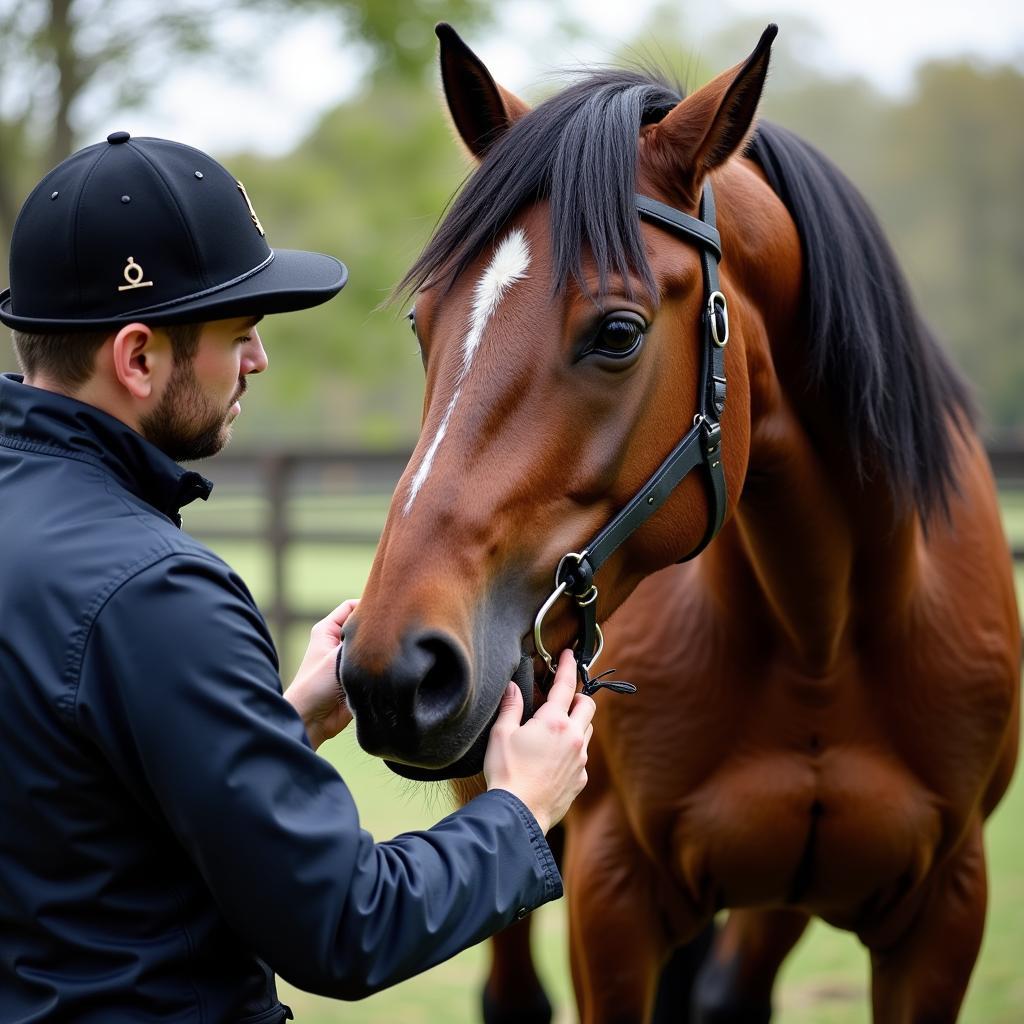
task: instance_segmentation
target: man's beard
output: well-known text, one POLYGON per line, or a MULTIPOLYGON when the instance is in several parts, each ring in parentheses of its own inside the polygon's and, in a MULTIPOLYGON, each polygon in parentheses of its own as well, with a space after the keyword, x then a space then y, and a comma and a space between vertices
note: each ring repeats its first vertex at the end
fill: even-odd
MULTIPOLYGON (((176 363, 165 391, 156 409, 141 420, 141 434, 176 462, 194 461, 212 456, 221 450, 230 438, 230 428, 226 420, 231 407, 219 410, 212 407, 207 397, 201 390, 191 361, 185 363, 176 363)), ((245 390, 245 380, 241 379, 233 403, 245 390)))

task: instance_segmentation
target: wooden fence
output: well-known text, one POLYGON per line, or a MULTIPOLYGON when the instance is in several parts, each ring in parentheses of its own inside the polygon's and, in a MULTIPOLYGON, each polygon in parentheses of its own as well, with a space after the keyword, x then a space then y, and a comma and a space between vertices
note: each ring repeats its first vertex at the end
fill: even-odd
MULTIPOLYGON (((383 503, 390 497, 410 455, 408 449, 374 453, 362 451, 279 451, 262 454, 225 452, 199 468, 223 489, 241 491, 260 496, 263 509, 262 521, 248 528, 231 525, 200 525, 192 532, 205 542, 240 541, 263 545, 270 555, 270 596, 263 609, 280 646, 282 665, 289 664, 288 628, 297 624, 313 624, 325 611, 297 606, 289 598, 286 582, 286 567, 290 547, 295 544, 350 545, 374 546, 379 540, 379 527, 350 529, 343 521, 329 529, 300 529, 294 525, 292 513, 297 496, 321 493, 377 494, 383 503)), ((988 451, 1000 489, 1024 491, 1024 444, 993 444, 988 451)), ((1023 537, 1013 547, 1014 560, 1024 561, 1023 537)))

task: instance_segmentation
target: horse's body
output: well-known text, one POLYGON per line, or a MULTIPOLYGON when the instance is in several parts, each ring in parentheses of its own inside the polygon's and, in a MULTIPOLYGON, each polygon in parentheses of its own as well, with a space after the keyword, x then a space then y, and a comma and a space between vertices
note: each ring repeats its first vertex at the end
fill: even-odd
MULTIPOLYGON (((721 268, 732 324, 722 442, 730 514, 718 537, 695 561, 674 566, 703 536, 709 503, 701 480, 691 477, 598 575, 606 647, 601 661, 638 686, 635 696, 604 696, 591 749, 590 782, 567 818, 566 865, 574 981, 583 1021, 640 1021, 652 1012, 663 966, 725 907, 733 911, 695 985, 694 1020, 766 1020, 776 970, 812 915, 856 933, 871 952, 876 1021, 954 1020, 980 944, 987 896, 981 825, 1006 788, 1016 757, 1019 629, 1009 560, 988 463, 970 424, 963 388, 912 312, 901 281, 877 280, 891 258, 834 172, 783 133, 766 129, 747 157, 740 154, 768 62, 765 41, 751 59, 672 109, 640 110, 636 190, 686 209, 710 174, 725 254, 721 268), (814 346, 821 332, 849 339, 876 334, 899 351, 838 352, 814 346), (834 279, 812 272, 820 255, 834 279), (866 281, 890 297, 863 294, 866 281)), ((444 264, 444 228, 421 262, 416 317, 429 373, 424 436, 399 490, 345 657, 344 673, 363 745, 425 774, 470 765, 561 554, 581 544, 633 495, 692 419, 701 275, 695 252, 657 228, 643 227, 642 246, 658 295, 651 296, 643 270, 584 250, 579 274, 604 309, 633 311, 648 325, 642 353, 623 356, 614 337, 594 360, 578 338, 592 336, 595 305, 571 281, 553 294, 552 200, 542 193, 517 207, 500 232, 521 232, 502 262, 484 242, 444 264)), ((446 88, 457 128, 493 176, 501 169, 499 138, 527 112, 450 36, 443 54, 446 88)), ((506 967, 491 978, 492 1013, 519 998, 506 967)), ((544 629, 565 644, 573 637, 573 614, 564 607, 544 629)), ((599 250, 592 221, 581 239, 599 250)))

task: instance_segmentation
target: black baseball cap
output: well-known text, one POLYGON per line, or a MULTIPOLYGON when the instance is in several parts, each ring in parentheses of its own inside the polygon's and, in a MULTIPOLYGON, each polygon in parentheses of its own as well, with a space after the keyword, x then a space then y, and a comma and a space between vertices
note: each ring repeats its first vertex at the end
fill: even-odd
POLYGON ((103 142, 78 151, 46 175, 25 201, 14 227, 10 253, 10 288, 0 293, 0 322, 29 334, 112 328, 137 320, 153 326, 285 312, 315 306, 333 297, 345 285, 348 270, 336 258, 316 253, 271 248, 245 189, 221 164, 197 149, 167 140, 130 137, 128 132, 114 132, 103 142))

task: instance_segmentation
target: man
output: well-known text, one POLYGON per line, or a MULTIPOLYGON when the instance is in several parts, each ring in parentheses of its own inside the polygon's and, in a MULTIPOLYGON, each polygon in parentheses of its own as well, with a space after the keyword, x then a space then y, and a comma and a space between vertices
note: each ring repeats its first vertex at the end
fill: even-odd
POLYGON ((342 288, 346 269, 327 255, 271 250, 243 187, 206 154, 174 143, 116 133, 71 157, 43 179, 24 204, 11 242, 10 289, 0 295, 0 319, 11 328, 25 375, 0 379, 0 1021, 102 1021, 278 1022, 291 1015, 275 996, 273 971, 305 989, 354 999, 436 964, 562 892, 544 834, 583 786, 593 702, 576 694, 573 658, 565 655, 547 704, 523 727, 518 689, 510 687, 493 728, 485 766, 489 790, 430 830, 376 845, 360 828, 351 796, 338 774, 313 751, 351 719, 334 678, 348 601, 317 626, 296 679, 283 697, 271 637, 244 584, 220 559, 179 530, 181 506, 209 495, 211 484, 174 461, 213 455, 227 440, 249 376, 268 368, 257 325, 260 316, 324 303, 342 288))

